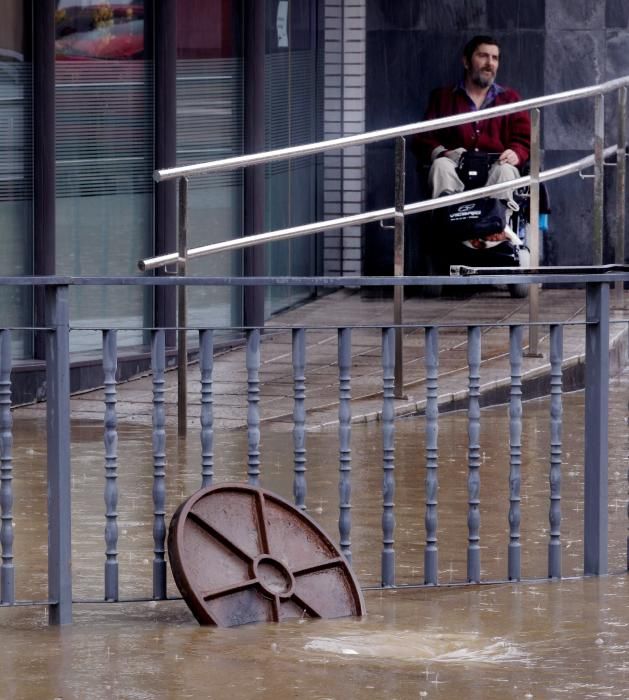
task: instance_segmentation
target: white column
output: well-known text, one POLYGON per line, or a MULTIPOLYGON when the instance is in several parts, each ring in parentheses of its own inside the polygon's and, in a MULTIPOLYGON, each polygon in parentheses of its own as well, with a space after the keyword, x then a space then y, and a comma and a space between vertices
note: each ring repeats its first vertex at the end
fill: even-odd
MULTIPOLYGON (((324 138, 329 139, 365 132, 365 68, 366 46, 366 13, 365 0, 326 0, 324 26, 325 34, 324 65, 324 138)), ((324 158, 324 218, 334 218, 363 211, 365 204, 364 181, 364 147, 355 147, 339 152, 328 152, 324 158)), ((361 271, 361 227, 349 227, 342 231, 326 233, 324 249, 324 274, 329 275, 358 275, 361 271)))

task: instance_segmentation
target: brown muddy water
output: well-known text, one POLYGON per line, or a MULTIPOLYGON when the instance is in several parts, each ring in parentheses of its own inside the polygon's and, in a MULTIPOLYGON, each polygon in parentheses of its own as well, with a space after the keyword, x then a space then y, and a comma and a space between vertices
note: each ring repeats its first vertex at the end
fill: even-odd
MULTIPOLYGON (((182 601, 74 605, 74 625, 60 629, 47 627, 45 606, 0 609, 0 699, 196 698, 324 699, 371 698, 629 698, 629 577, 626 571, 629 371, 611 383, 609 485, 610 576, 583 579, 583 393, 564 395, 562 487, 562 563, 565 580, 462 586, 466 573, 467 515, 467 421, 465 412, 441 416, 439 428, 439 523, 440 581, 445 585, 437 589, 412 587, 422 581, 424 534, 424 422, 420 417, 396 421, 396 521, 397 591, 366 590, 367 615, 363 619, 309 620, 226 629, 200 628, 182 601)), ((119 426, 119 531, 120 590, 122 599, 152 596, 152 465, 150 432, 136 427, 119 426)), ((16 593, 21 601, 46 597, 46 505, 44 425, 15 413, 14 494, 16 593)), ((104 552, 103 451, 101 426, 85 423, 73 425, 73 537, 74 597, 78 599, 101 599, 104 552)), ((508 410, 503 406, 483 410, 481 433, 481 543, 483 580, 506 579, 508 535, 508 410)), ((524 404, 522 484, 522 577, 543 579, 546 575, 548 532, 549 401, 539 400, 524 404)), ((377 423, 352 426, 352 546, 354 569, 366 589, 379 585, 381 540, 381 426, 377 423)), ((308 433, 308 512, 337 540, 338 442, 335 430, 308 433)), ((200 447, 194 435, 182 442, 169 432, 167 514, 200 485, 200 447)), ((292 440, 289 432, 277 426, 262 431, 262 486, 291 499, 292 440)), ((239 431, 215 435, 215 481, 241 480, 246 472, 247 435, 239 431)), ((171 579, 169 595, 178 596, 171 579)))

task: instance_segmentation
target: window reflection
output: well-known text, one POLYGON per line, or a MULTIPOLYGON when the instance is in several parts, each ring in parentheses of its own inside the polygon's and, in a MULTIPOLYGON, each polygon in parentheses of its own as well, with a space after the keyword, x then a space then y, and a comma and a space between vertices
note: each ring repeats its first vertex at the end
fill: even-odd
POLYGON ((0 24, 0 61, 5 62, 17 61, 22 62, 24 59, 24 33, 22 5, 21 0, 4 0, 2 12, 2 21, 0 24))
MULTIPOLYGON (((30 61, 30 27, 25 28, 23 0, 2 0, 2 20, 0 27, 0 226, 2 245, 0 256, 0 275, 18 276, 32 274, 32 123, 31 119, 32 105, 31 93, 32 77, 30 61)), ((0 307, 4 327, 17 326, 27 326, 31 324, 32 295, 30 289, 25 287, 3 287, 0 291, 0 307)), ((15 330, 12 334, 13 353, 19 358, 29 357, 31 353, 31 336, 29 332, 15 330)))
POLYGON ((240 36, 242 8, 240 0, 185 0, 177 0, 177 54, 179 59, 233 58, 242 54, 240 36))
MULTIPOLYGON (((145 8, 150 2, 128 1, 59 0, 56 4, 55 33, 57 62, 55 67, 56 169, 56 261, 58 274, 89 275, 138 274, 136 260, 149 255, 152 248, 153 75, 150 57, 145 55, 145 8)), ((140 290, 94 289, 70 292, 70 309, 74 324, 92 327, 97 323, 134 327, 143 326, 148 308, 148 296, 140 290)), ((71 335, 71 350, 91 350, 101 345, 98 334, 77 331, 71 335)), ((121 344, 138 345, 143 341, 141 330, 122 335, 121 344)))
POLYGON ((56 50, 57 58, 76 60, 87 58, 106 60, 114 60, 140 58, 144 58, 144 3, 136 0, 109 2, 94 0, 58 0, 55 18, 56 32, 56 50))
MULTIPOLYGON (((182 165, 242 154, 243 102, 243 66, 241 49, 242 3, 238 0, 177 0, 177 77, 176 98, 177 120, 177 164, 182 165)), ((191 178, 189 189, 188 210, 188 242, 191 247, 222 241, 239 235, 242 227, 242 172, 235 171, 191 178)), ((189 320, 191 324, 240 324, 240 292, 235 288, 194 288, 188 290, 189 320)), ((238 252, 210 256, 191 261, 188 267, 188 274, 216 275, 241 274, 241 256, 238 252)))
MULTIPOLYGON (((266 130, 266 148, 269 150, 314 142, 320 139, 320 114, 316 43, 316 23, 312 12, 314 0, 266 0, 265 122, 266 130)), ((266 168, 265 188, 266 204, 266 230, 274 230, 308 223, 319 218, 317 204, 318 189, 317 156, 310 156, 268 164, 266 168)), ((315 237, 304 237, 270 244, 267 254, 267 274, 274 276, 314 274, 317 256, 315 237)), ((305 287, 269 287, 267 291, 267 313, 273 313, 308 296, 313 291, 305 287)))

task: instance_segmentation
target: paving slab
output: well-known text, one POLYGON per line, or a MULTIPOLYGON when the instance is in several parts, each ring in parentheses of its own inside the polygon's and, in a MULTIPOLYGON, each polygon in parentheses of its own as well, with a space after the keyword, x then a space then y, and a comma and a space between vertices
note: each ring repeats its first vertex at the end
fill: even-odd
MULTIPOLYGON (((269 321, 262 337, 259 378, 261 422, 292 428, 293 383, 291 327, 306 327, 306 428, 311 431, 338 424, 337 326, 359 326, 352 330, 351 409, 354 423, 381 418, 382 402, 381 330, 373 326, 393 324, 393 300, 364 298, 358 290, 341 290, 279 314, 269 321)), ((507 293, 498 289, 479 292, 467 297, 444 297, 436 299, 408 298, 404 304, 404 376, 404 398, 394 400, 396 416, 421 412, 425 409, 424 329, 410 324, 439 324, 439 403, 441 411, 465 407, 468 383, 467 352, 467 324, 481 325, 481 401, 507 395, 510 379, 508 328, 494 324, 528 322, 529 300, 511 299, 507 293)), ((248 422, 246 348, 239 346, 214 355, 212 395, 214 428, 244 429, 248 422)), ((148 375, 117 385, 117 421, 150 426, 152 418, 152 379, 148 375)), ((585 290, 575 289, 541 289, 539 319, 545 323, 585 320, 585 290)), ((539 330, 539 357, 527 356, 528 331, 524 328, 523 382, 532 384, 550 374, 548 355, 549 332, 547 324, 539 330)), ((585 333, 583 324, 564 326, 564 372, 582 369, 585 353, 585 333)), ((74 396, 71 403, 74 418, 102 421, 104 408, 102 388, 74 396)), ((620 363, 627 361, 627 295, 624 310, 612 311, 612 320, 625 318, 625 322, 610 324, 610 347, 620 363)), ((188 371, 188 422, 191 430, 198 428, 200 412, 200 376, 198 364, 192 362, 188 371)), ((164 395, 166 422, 176 421, 177 371, 167 370, 164 395)), ((18 410, 35 414, 43 414, 44 406, 36 404, 18 410)))

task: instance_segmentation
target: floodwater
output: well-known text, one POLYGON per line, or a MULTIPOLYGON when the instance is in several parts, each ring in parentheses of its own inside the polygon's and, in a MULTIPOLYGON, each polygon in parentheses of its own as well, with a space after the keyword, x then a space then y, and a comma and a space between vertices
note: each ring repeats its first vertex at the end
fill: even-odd
POLYGON ((110 606, 76 606, 74 626, 62 629, 45 628, 43 616, 32 611, 2 611, 3 654, 0 661, 2 698, 124 699, 183 698, 259 698, 264 700, 373 698, 395 700, 422 698, 629 698, 629 586, 626 575, 566 582, 366 593, 368 615, 361 619, 323 620, 254 625, 228 629, 200 628, 181 603, 110 606))
MULTIPOLYGON (((396 569, 398 590, 366 590, 367 615, 363 619, 305 620, 222 629, 199 627, 182 601, 74 605, 74 625, 60 629, 47 627, 45 606, 0 609, 0 699, 207 698, 313 699, 382 698, 402 700, 421 698, 629 698, 629 577, 626 571, 629 370, 611 383, 609 485, 609 577, 581 579, 583 548, 583 393, 564 395, 562 483, 562 581, 546 582, 549 496, 549 401, 540 400, 524 403, 522 474, 522 575, 537 582, 465 585, 467 532, 467 419, 464 411, 439 418, 439 573, 442 588, 417 588, 423 577, 424 523, 424 420, 416 417, 396 421, 396 569)), ((123 599, 152 596, 152 467, 150 433, 143 428, 120 426, 118 451, 120 592, 123 599)), ((16 414, 14 442, 14 499, 16 587, 19 600, 44 599, 46 594, 46 544, 43 424, 16 414)), ((104 555, 103 451, 101 426, 86 423, 73 425, 73 472, 74 598, 101 599, 104 555)), ((508 535, 508 409, 504 405, 481 412, 481 551, 483 580, 506 579, 508 535)), ((361 584, 368 589, 379 584, 381 541, 381 426, 377 423, 352 426, 352 550, 354 567, 361 584)), ((337 540, 338 444, 335 430, 308 433, 308 512, 337 540)), ((183 442, 168 432, 167 514, 200 485, 200 446, 193 435, 183 442)), ((264 428, 261 444, 262 485, 290 499, 293 485, 285 465, 293 464, 291 434, 276 426, 264 428)), ((215 435, 215 481, 241 480, 246 473, 247 433, 230 431, 215 435)), ((178 595, 170 579, 169 595, 178 595)))

